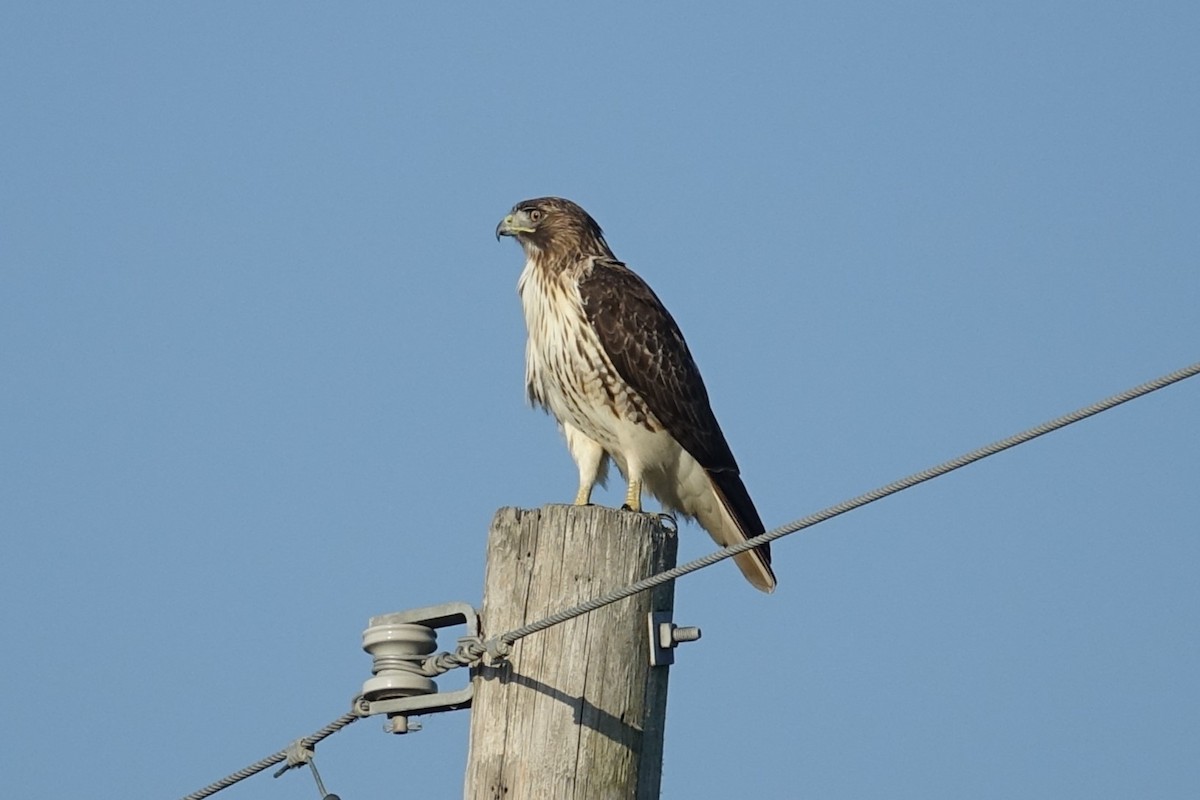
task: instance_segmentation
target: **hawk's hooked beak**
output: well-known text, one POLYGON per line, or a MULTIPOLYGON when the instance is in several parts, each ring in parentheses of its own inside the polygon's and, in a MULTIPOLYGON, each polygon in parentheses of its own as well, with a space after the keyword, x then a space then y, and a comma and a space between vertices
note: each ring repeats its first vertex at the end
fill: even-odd
POLYGON ((517 236, 520 234, 528 234, 534 232, 534 228, 525 211, 516 211, 506 216, 498 225, 495 232, 497 240, 502 236, 517 236))

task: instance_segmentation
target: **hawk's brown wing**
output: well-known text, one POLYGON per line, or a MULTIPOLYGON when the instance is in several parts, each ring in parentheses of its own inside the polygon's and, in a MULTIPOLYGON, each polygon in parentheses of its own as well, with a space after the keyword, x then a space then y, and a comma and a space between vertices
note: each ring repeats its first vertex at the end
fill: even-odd
MULTIPOLYGON (((635 273, 617 260, 597 258, 578 283, 584 310, 606 354, 622 379, 634 389, 674 439, 708 472, 730 512, 748 538, 764 532, 764 526, 740 476, 738 466, 712 410, 703 380, 678 326, 651 288, 635 273)), ((756 548, 769 565, 769 546, 756 548)))

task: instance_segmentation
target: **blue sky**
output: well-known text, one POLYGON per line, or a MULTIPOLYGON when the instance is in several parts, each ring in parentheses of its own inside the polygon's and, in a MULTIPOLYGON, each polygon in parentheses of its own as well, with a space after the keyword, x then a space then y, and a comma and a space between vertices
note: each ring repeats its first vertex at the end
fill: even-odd
MULTIPOLYGON (((676 316, 705 375, 714 406, 768 527, 781 524, 1200 358, 1200 12, 1193 3, 693 4, 583 8, 536 4, 9 3, 0 14, 0 606, 6 643, 0 655, 0 751, 10 795, 180 797, 340 716, 370 670, 358 638, 370 615, 480 596, 486 529, 496 508, 570 501, 576 474, 551 420, 524 406, 518 247, 493 241, 493 226, 516 200, 551 193, 578 200, 603 224, 613 249, 652 284, 676 316)), ((725 563, 679 582, 677 621, 705 630, 672 667, 663 796, 819 798, 1193 797, 1200 780, 1200 541, 1198 381, 1190 381, 777 544, 778 593, 759 596, 725 563)), ((460 793, 469 719, 465 712, 427 718, 422 733, 391 738, 373 720, 352 725, 317 748, 326 786, 346 798, 460 793)), ((259 775, 219 797, 296 798, 314 792, 308 776, 259 775)), ((707 535, 685 526, 681 558, 710 551, 707 535)), ((596 498, 619 505, 619 484, 596 498)))

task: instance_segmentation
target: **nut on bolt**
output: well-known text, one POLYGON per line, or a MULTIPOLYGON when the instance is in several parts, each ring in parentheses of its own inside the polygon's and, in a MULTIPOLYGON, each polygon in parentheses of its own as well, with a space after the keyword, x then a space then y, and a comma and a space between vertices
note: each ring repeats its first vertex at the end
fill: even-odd
POLYGON ((668 666, 674 662, 674 649, 681 643, 695 641, 701 639, 701 629, 695 626, 678 626, 672 623, 672 611, 651 611, 648 615, 648 634, 650 649, 650 666, 668 666))
POLYGON ((673 648, 682 643, 696 641, 700 639, 702 635, 701 628, 694 626, 678 626, 670 622, 661 622, 659 626, 659 644, 664 649, 673 648))

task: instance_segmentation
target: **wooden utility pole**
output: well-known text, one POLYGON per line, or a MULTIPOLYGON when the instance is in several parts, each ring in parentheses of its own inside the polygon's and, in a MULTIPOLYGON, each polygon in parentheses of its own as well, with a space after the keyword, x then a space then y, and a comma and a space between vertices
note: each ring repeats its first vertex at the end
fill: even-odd
MULTIPOLYGON (((674 586, 671 582, 517 641, 506 664, 473 669, 474 691, 465 792, 467 800, 648 800, 659 796, 668 675, 667 666, 650 667, 647 612, 673 610, 674 586)), ((496 636, 675 566, 676 536, 654 516, 598 507, 553 505, 534 510, 500 509, 491 525, 481 621, 485 637, 496 636)))

